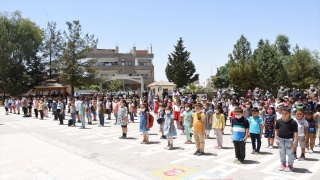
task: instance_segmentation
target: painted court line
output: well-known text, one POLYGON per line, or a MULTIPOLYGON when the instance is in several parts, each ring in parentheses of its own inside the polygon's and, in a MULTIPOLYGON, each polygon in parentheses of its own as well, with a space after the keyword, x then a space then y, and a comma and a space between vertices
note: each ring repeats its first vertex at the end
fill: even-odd
POLYGON ((7 125, 15 128, 19 128, 16 126, 12 125, 8 123, 4 123, 4 125, 7 125))
POLYGON ((190 158, 185 157, 187 158, 182 158, 174 161, 168 162, 171 164, 173 164, 185 161, 189 159, 190 158))

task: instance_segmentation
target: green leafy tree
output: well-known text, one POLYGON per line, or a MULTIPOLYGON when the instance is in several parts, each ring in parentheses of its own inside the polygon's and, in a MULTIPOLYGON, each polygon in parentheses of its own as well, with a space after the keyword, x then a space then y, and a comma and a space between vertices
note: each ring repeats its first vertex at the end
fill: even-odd
POLYGON ((227 63, 225 65, 218 68, 217 71, 216 75, 211 79, 211 83, 215 86, 213 87, 220 88, 226 88, 230 86, 229 75, 229 71, 230 65, 231 64, 227 63))
POLYGON ((171 82, 174 82, 177 86, 177 88, 180 88, 186 86, 186 85, 194 82, 199 79, 199 74, 195 74, 196 71, 194 63, 189 59, 191 53, 187 51, 183 44, 183 41, 181 37, 175 47, 174 45, 175 51, 170 54, 172 55, 168 55, 168 62, 165 71, 167 79, 171 82))
POLYGON ((307 49, 300 50, 298 45, 296 45, 296 46, 293 51, 294 51, 293 55, 292 56, 292 63, 289 68, 289 71, 292 82, 292 85, 303 89, 304 88, 308 88, 311 83, 316 83, 320 80, 318 78, 317 80, 315 75, 319 72, 315 72, 313 67, 315 64, 314 60, 309 50, 307 49))
POLYGON ((43 73, 41 71, 42 65, 31 67, 39 62, 39 58, 37 55, 39 49, 42 43, 43 33, 39 27, 33 22, 28 19, 22 18, 21 13, 22 12, 16 11, 12 13, 5 12, 0 14, 0 33, 1 31, 0 40, 0 69, 0 91, 8 93, 11 95, 17 95, 28 91, 32 87, 39 84, 41 82, 41 78, 31 79, 38 76, 43 73))
POLYGON ((98 85, 91 85, 89 86, 81 86, 77 89, 82 90, 94 90, 99 91, 100 90, 100 86, 98 85))
POLYGON ((47 66, 47 71, 49 75, 49 79, 53 79, 52 74, 54 73, 58 73, 59 71, 59 61, 58 61, 61 56, 61 53, 63 41, 62 34, 60 30, 56 30, 56 22, 48 22, 47 27, 47 28, 43 30, 44 34, 44 38, 43 45, 41 51, 43 60, 45 61, 45 65, 47 66))
POLYGON ((241 36, 239 40, 238 39, 235 45, 234 43, 234 48, 232 54, 229 54, 229 61, 236 63, 242 59, 246 62, 249 62, 252 54, 250 42, 242 35, 241 36))
POLYGON ((315 82, 312 82, 318 86, 320 85, 320 59, 319 52, 316 50, 315 50, 311 52, 312 58, 312 64, 314 65, 312 65, 314 76, 314 78, 315 82))
POLYGON ((108 86, 108 88, 107 89, 111 91, 118 91, 123 85, 123 81, 118 79, 116 80, 112 80, 108 86))
POLYGON ((253 75, 255 75, 259 78, 255 78, 256 81, 258 86, 263 89, 271 89, 275 90, 278 87, 282 85, 289 85, 289 82, 290 83, 288 74, 285 68, 281 59, 281 56, 277 50, 277 47, 274 45, 270 45, 268 40, 264 41, 261 39, 258 43, 258 48, 256 49, 255 50, 253 55, 254 61, 256 68, 256 73, 255 71, 253 75))
POLYGON ((66 40, 63 44, 62 49, 62 54, 59 60, 61 65, 60 70, 62 80, 67 83, 71 85, 71 94, 74 95, 74 87, 83 86, 87 86, 93 84, 97 84, 99 80, 97 77, 98 73, 93 66, 95 62, 94 60, 86 60, 87 53, 92 50, 97 45, 98 39, 95 39, 93 35, 86 34, 82 36, 82 27, 79 21, 74 21, 72 22, 67 22, 68 31, 64 31, 63 33, 66 40))
POLYGON ((184 91, 182 92, 185 93, 191 93, 193 91, 196 93, 200 92, 204 92, 206 89, 206 88, 199 86, 197 86, 193 83, 191 83, 186 86, 184 91))
POLYGON ((280 34, 276 37, 275 45, 276 44, 277 49, 280 54, 284 56, 288 56, 292 54, 291 53, 290 51, 291 45, 289 43, 289 39, 286 35, 280 34))

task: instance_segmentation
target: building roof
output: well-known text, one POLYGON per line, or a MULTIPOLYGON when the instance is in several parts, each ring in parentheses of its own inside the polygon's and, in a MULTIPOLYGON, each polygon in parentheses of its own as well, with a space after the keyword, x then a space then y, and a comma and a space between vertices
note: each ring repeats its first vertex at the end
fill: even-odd
POLYGON ((38 86, 36 86, 33 88, 40 89, 60 89, 67 88, 67 86, 63 86, 62 84, 56 83, 46 83, 38 86))
POLYGON ((158 81, 152 83, 148 85, 148 87, 153 86, 176 86, 174 83, 162 80, 158 81))

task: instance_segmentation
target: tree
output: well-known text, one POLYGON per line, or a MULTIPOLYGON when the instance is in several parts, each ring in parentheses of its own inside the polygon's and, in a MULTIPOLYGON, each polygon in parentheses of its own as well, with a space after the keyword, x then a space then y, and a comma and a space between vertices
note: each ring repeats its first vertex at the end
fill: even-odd
POLYGON ((48 28, 43 30, 44 34, 44 38, 43 45, 41 52, 43 58, 46 62, 47 67, 50 67, 47 70, 49 74, 49 79, 52 79, 52 72, 58 73, 58 69, 57 65, 58 65, 57 61, 61 55, 62 46, 63 42, 62 34, 60 30, 58 32, 56 29, 56 22, 48 22, 47 27, 48 28), (52 63, 55 62, 55 64, 52 63))
POLYGON ((225 65, 218 68, 217 71, 216 75, 211 79, 211 83, 215 86, 213 87, 222 88, 226 88, 230 86, 229 75, 229 71, 230 65, 231 64, 227 63, 225 65))
POLYGON ((250 60, 251 55, 252 55, 250 43, 242 34, 240 38, 234 45, 233 53, 228 55, 229 59, 229 61, 236 63, 242 58, 245 62, 249 62, 250 60))
POLYGON ((251 80, 252 76, 253 76, 251 68, 252 67, 253 59, 250 60, 250 63, 248 63, 241 57, 237 63, 230 61, 232 65, 229 71, 229 76, 230 84, 236 89, 240 89, 244 90, 247 89, 252 88, 255 86, 251 84, 253 83, 251 82, 255 82, 251 80))
POLYGON ((229 60, 228 62, 230 66, 228 70, 229 79, 231 86, 232 86, 237 89, 246 89, 254 87, 251 83, 255 81, 251 79, 252 77, 252 71, 251 67, 253 62, 251 59, 252 54, 250 42, 242 35, 241 35, 240 39, 234 44, 234 48, 232 54, 229 54, 229 60))
POLYGON ((254 62, 256 66, 256 72, 253 73, 259 78, 257 78, 255 80, 261 89, 272 89, 274 90, 278 87, 282 85, 289 85, 289 77, 281 59, 281 56, 277 50, 277 47, 274 45, 270 45, 268 40, 264 41, 261 39, 258 43, 258 48, 254 50, 253 59, 254 57, 254 62))
POLYGON ((316 83, 320 80, 315 78, 317 77, 315 76, 318 72, 314 70, 313 66, 315 65, 311 54, 309 50, 308 49, 304 49, 300 50, 298 45, 296 45, 296 46, 293 50, 294 52, 292 56, 292 64, 288 67, 290 75, 292 81, 292 85, 302 89, 307 88, 308 88, 311 83, 316 83))
POLYGON ((314 74, 314 80, 316 81, 313 83, 319 86, 320 84, 320 59, 319 52, 316 50, 315 50, 311 52, 312 58, 312 66, 314 74))
POLYGON ((193 91, 196 93, 200 92, 204 92, 206 88, 199 86, 197 86, 193 83, 189 83, 191 84, 188 84, 183 92, 184 93, 191 93, 193 91))
POLYGON ((118 79, 116 80, 112 80, 108 86, 108 90, 113 91, 118 91, 123 85, 123 81, 118 79))
POLYGON ((100 86, 98 85, 91 85, 89 86, 81 86, 77 89, 82 90, 94 90, 99 91, 100 90, 100 86))
POLYGON ((291 54, 290 49, 291 45, 289 43, 289 39, 286 35, 280 34, 276 37, 276 39, 275 43, 278 51, 281 55, 285 56, 289 56, 291 54))
POLYGON ((0 39, 0 58, 1 62, 0 77, 0 91, 6 92, 12 95, 19 95, 20 93, 27 92, 29 88, 39 84, 39 79, 33 80, 30 79, 43 73, 41 71, 42 65, 32 67, 39 59, 37 54, 42 42, 43 34, 40 28, 33 22, 28 19, 22 18, 21 13, 22 12, 16 11, 12 13, 5 12, 0 14, 0 30, 1 34, 0 39))
POLYGON ((86 85, 97 84, 98 78, 96 78, 98 73, 92 65, 96 62, 93 60, 86 60, 87 53, 92 50, 97 45, 98 39, 94 39, 94 35, 85 34, 82 38, 82 27, 79 21, 74 21, 72 22, 67 22, 68 32, 64 31, 63 33, 66 40, 63 44, 62 49, 62 54, 59 60, 61 65, 60 69, 61 69, 60 73, 62 80, 71 85, 71 94, 74 95, 74 86, 81 86, 86 85))
POLYGON ((195 66, 191 60, 189 58, 190 54, 183 45, 183 41, 181 37, 180 38, 176 46, 174 46, 175 50, 175 51, 170 54, 172 55, 168 55, 168 62, 165 71, 167 79, 171 82, 174 82, 177 86, 177 88, 180 88, 186 86, 186 85, 194 82, 199 79, 199 74, 195 74, 196 71, 195 66))

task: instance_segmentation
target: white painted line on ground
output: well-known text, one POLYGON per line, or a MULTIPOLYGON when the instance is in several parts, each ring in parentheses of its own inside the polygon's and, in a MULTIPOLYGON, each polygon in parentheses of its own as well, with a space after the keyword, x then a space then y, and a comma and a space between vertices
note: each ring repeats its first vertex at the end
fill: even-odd
POLYGON ((131 148, 136 147, 132 145, 126 145, 126 147, 124 148, 117 149, 121 151, 122 150, 130 149, 131 148))
POLYGON ((169 162, 170 164, 174 164, 180 162, 188 160, 190 158, 185 157, 187 158, 183 158, 173 161, 169 162))
POLYGON ((237 168, 231 168, 231 170, 228 166, 222 165, 220 165, 216 167, 205 172, 210 173, 218 174, 213 172, 220 172, 220 174, 219 175, 224 177, 229 175, 237 171, 239 169, 237 168))
POLYGON ((20 122, 21 121, 18 121, 16 122, 25 126, 32 126, 32 125, 20 122))
POLYGON ((15 128, 19 128, 16 126, 12 125, 8 123, 4 123, 4 125, 7 125, 15 128))

